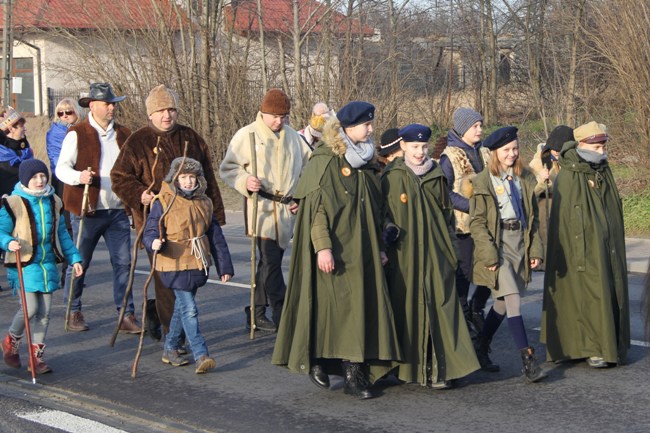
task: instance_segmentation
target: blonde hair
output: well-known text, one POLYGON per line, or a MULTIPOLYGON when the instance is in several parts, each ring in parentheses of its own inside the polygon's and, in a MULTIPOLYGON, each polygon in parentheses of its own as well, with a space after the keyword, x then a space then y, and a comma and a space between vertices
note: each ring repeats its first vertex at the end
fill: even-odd
MULTIPOLYGON (((501 175, 501 164, 498 159, 497 153, 497 149, 490 151, 490 158, 488 162, 488 169, 491 174, 497 177, 501 175)), ((518 177, 522 175, 523 169, 523 165, 521 161, 520 155, 519 154, 514 163, 513 168, 513 174, 518 177)))
POLYGON ((69 97, 65 97, 58 102, 55 108, 55 114, 59 111, 63 111, 66 109, 71 109, 76 113, 77 117, 77 123, 81 122, 85 116, 85 113, 74 99, 69 97))

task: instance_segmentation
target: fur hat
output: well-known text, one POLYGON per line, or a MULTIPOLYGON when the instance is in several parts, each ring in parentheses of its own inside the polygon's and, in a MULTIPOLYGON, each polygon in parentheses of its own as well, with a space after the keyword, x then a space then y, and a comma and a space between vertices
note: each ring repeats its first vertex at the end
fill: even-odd
POLYGON ((350 127, 369 122, 374 120, 375 107, 371 103, 360 101, 352 101, 339 110, 337 114, 337 117, 340 123, 343 128, 350 127))
POLYGON ((176 93, 169 89, 164 85, 161 84, 153 88, 150 92, 145 101, 147 115, 151 115, 155 112, 166 109, 178 109, 178 99, 176 93))
POLYGON ((203 177, 204 175, 203 170, 201 164, 197 160, 190 158, 185 158, 182 168, 180 166, 183 161, 183 157, 178 157, 173 160, 170 166, 170 170, 164 180, 166 183, 171 183, 175 176, 178 171, 180 176, 180 174, 185 174, 189 173, 194 174, 198 177, 203 177))
POLYGON ((559 152, 562 148, 564 143, 568 141, 575 141, 573 129, 565 125, 559 125, 554 128, 550 133, 545 145, 543 151, 550 150, 559 152))
POLYGON ((40 160, 36 159, 28 159, 21 162, 19 166, 19 178, 20 182, 23 186, 28 187, 29 182, 32 177, 38 173, 44 173, 48 182, 50 177, 48 169, 44 162, 40 160))
POLYGON ((260 106, 260 111, 263 113, 275 115, 286 115, 290 113, 291 105, 289 98, 285 92, 277 87, 269 90, 265 95, 260 106))
POLYGON ((0 119, 0 129, 4 131, 4 130, 8 130, 9 127, 17 123, 20 120, 25 118, 11 106, 7 106, 4 115, 0 119))
POLYGON ((607 129, 605 125, 593 121, 576 128, 573 132, 576 141, 591 144, 604 142, 608 141, 609 137, 607 133, 607 129))
POLYGON ((380 156, 385 157, 398 150, 399 150, 402 139, 399 134, 399 130, 396 128, 392 128, 387 130, 381 135, 379 148, 378 152, 380 156))
POLYGON ((517 139, 517 134, 518 128, 511 126, 507 126, 498 129, 488 136, 483 142, 483 147, 484 147, 492 151, 502 147, 511 142, 517 139))
POLYGON ((472 109, 468 108, 461 107, 457 108, 453 114, 453 122, 454 126, 453 128, 456 132, 461 139, 463 136, 476 122, 484 120, 482 116, 477 112, 472 109))

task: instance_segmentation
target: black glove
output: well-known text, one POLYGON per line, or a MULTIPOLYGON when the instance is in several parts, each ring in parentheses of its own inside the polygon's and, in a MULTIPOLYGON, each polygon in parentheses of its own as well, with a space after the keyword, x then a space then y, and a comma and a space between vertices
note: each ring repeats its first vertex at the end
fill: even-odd
POLYGON ((398 240, 400 232, 399 228, 395 224, 389 223, 385 227, 382 233, 382 239, 385 245, 388 246, 394 244, 398 240))

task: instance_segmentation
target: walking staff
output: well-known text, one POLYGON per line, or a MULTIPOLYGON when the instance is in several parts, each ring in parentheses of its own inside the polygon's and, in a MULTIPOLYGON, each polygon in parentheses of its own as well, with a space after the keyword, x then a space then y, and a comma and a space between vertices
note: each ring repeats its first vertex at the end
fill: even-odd
POLYGON ((25 287, 23 279, 23 272, 20 251, 19 249, 15 251, 16 257, 16 265, 18 276, 20 289, 21 301, 25 324, 25 332, 27 337, 29 360, 29 367, 31 372, 33 384, 36 384, 36 374, 34 362, 34 348, 32 344, 31 333, 29 322, 29 315, 28 311, 25 291, 25 287))
MULTIPOLYGON (((251 311, 255 303, 256 271, 256 260, 257 222, 258 198, 258 191, 252 193, 252 216, 251 239, 251 278, 250 301, 251 311)), ((255 133, 251 131, 249 134, 250 145, 251 149, 251 155, 252 175, 257 178, 257 159, 255 143, 255 133)), ((254 339, 256 325, 255 324, 255 315, 251 313, 250 316, 250 340, 254 339)))
MULTIPOLYGON (((79 227, 75 246, 79 250, 81 241, 84 222, 86 215, 88 202, 89 190, 90 184, 85 184, 84 189, 81 208, 81 219, 79 223, 79 227)), ((70 315, 71 307, 73 296, 73 292, 74 284, 76 277, 73 272, 71 273, 67 306, 66 307, 64 330, 68 333, 68 324, 70 315)), ((92 173, 92 168, 88 166, 87 170, 92 173)))

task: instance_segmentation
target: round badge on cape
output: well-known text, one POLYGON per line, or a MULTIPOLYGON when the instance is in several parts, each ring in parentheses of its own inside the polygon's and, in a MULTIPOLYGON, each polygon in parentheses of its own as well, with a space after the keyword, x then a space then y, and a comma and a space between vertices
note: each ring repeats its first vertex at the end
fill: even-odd
POLYGON ((593 180, 589 179, 588 182, 589 186, 592 188, 596 187, 595 186, 595 182, 593 180))
POLYGON ((351 171, 349 167, 343 167, 341 170, 342 174, 347 177, 351 175, 351 171))
POLYGON ((495 188, 495 190, 496 194, 501 195, 505 193, 506 191, 504 186, 502 185, 500 185, 495 188))
POLYGON ((156 145, 153 149, 153 154, 158 154, 158 148, 156 145))
POLYGON ((402 193, 400 196, 400 201, 403 203, 407 203, 408 201, 408 195, 406 193, 402 193))

